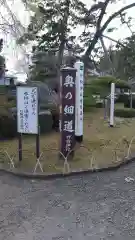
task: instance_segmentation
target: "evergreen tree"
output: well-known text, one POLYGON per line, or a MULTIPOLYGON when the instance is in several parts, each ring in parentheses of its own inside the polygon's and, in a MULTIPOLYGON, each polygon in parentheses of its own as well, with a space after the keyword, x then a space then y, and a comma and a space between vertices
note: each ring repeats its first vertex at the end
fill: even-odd
MULTIPOLYGON (((65 57, 64 53, 66 49, 72 55, 79 54, 84 50, 76 42, 76 36, 72 35, 72 29, 82 24, 83 18, 84 18, 86 9, 84 4, 79 0, 48 0, 44 1, 39 1, 35 4, 36 8, 34 15, 31 17, 31 21, 28 27, 28 32, 19 40, 23 42, 26 40, 32 40, 36 39, 37 43, 33 48, 33 57, 32 59, 33 63, 30 69, 31 75, 31 79, 35 80, 49 82, 51 86, 53 84, 51 83, 55 77, 55 81, 59 82, 59 78, 60 68, 65 62, 69 64, 69 58, 65 57)), ((74 57, 70 56, 70 64, 74 57)), ((31 8, 31 4, 29 7, 31 8)))
MULTIPOLYGON (((125 39, 124 40, 121 44, 121 42, 116 45, 114 50, 110 48, 110 49, 108 53, 110 56, 112 61, 113 67, 115 70, 115 76, 119 78, 123 79, 127 81, 130 78, 134 78, 135 74, 135 34, 132 35, 132 36, 125 39)), ((106 58, 104 54, 100 59, 100 63, 99 65, 101 70, 109 72, 111 67, 110 64, 106 58)))
POLYGON ((76 49, 78 44, 74 43, 76 42, 76 36, 72 35, 72 29, 77 27, 78 26, 83 23, 83 20, 87 10, 84 4, 79 0, 48 0, 44 1, 38 1, 37 3, 37 7, 34 16, 31 17, 31 21, 28 27, 28 31, 23 37, 21 40, 34 40, 36 39, 38 44, 37 44, 36 48, 39 50, 45 51, 52 50, 56 50, 58 53, 58 62, 59 66, 61 66, 63 57, 64 50, 65 48, 70 49, 71 47, 75 49, 75 47, 76 49))
MULTIPOLYGON (((0 56, 0 78, 4 75, 5 71, 5 59, 1 54, 0 56)), ((2 51, 3 47, 3 39, 0 39, 0 53, 2 51)))
MULTIPOLYGON (((90 64, 93 57, 93 53, 94 51, 98 52, 98 48, 96 49, 97 44, 102 37, 104 37, 104 31, 111 32, 115 30, 115 28, 109 28, 110 22, 118 16, 120 20, 124 25, 125 24, 129 27, 129 22, 126 21, 126 13, 129 8, 135 7, 135 3, 133 3, 123 7, 117 11, 108 16, 106 20, 105 19, 108 10, 108 6, 112 4, 116 4, 119 0, 109 0, 99 1, 93 0, 90 2, 90 6, 88 9, 82 0, 34 0, 36 1, 28 0, 22 0, 33 13, 30 24, 29 25, 28 30, 20 40, 37 40, 37 45, 35 46, 38 50, 47 51, 52 49, 57 51, 57 66, 59 70, 63 62, 64 48, 71 49, 76 48, 76 44, 78 39, 72 35, 73 28, 78 28, 79 35, 79 42, 83 48, 84 53, 82 58, 85 64, 85 68, 89 67, 89 62, 90 64), (82 25, 84 30, 81 33, 80 26, 82 25)), ((130 25, 132 20, 130 17, 130 25)))

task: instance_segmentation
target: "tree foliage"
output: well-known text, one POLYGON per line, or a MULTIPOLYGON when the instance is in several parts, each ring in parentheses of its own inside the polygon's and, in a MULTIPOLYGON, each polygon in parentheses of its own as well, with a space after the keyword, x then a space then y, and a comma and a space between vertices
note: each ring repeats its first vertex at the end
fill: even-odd
MULTIPOLYGON (((133 78, 135 75, 135 34, 132 35, 132 36, 125 39, 122 43, 123 44, 117 44, 114 50, 110 48, 108 53, 110 56, 113 66, 114 70, 115 68, 115 73, 116 77, 118 77, 127 80, 130 78, 133 78)), ((104 55, 100 60, 100 66, 101 70, 109 72, 111 67, 109 62, 108 61, 104 55)))
MULTIPOLYGON (((60 1, 50 0, 43 1, 38 1, 37 8, 36 8, 34 16, 31 17, 31 21, 28 27, 28 32, 20 39, 21 41, 28 40, 32 40, 37 39, 37 44, 33 48, 33 57, 32 59, 33 63, 31 67, 31 77, 33 80, 46 81, 46 79, 51 78, 49 83, 52 85, 50 82, 55 79, 57 81, 59 74, 60 67, 65 63, 69 63, 69 59, 63 54, 66 49, 70 54, 71 50, 73 55, 81 52, 82 48, 75 42, 76 36, 72 35, 72 28, 80 24, 81 24, 81 19, 83 15, 84 18, 85 9, 84 5, 81 1, 77 0, 60 1)), ((70 57, 70 63, 72 63, 73 57, 70 57)))
POLYGON ((135 3, 130 4, 122 8, 108 16, 108 6, 116 3, 120 0, 111 0, 97 1, 93 0, 93 4, 89 7, 88 7, 80 0, 34 0, 36 1, 28 0, 22 0, 30 11, 32 12, 31 20, 26 33, 19 39, 21 42, 33 40, 37 42, 35 46, 37 51, 48 51, 52 50, 57 52, 57 68, 60 69, 60 67, 63 63, 63 59, 65 47, 70 53, 82 53, 82 59, 85 64, 85 68, 89 67, 93 57, 93 53, 97 54, 98 51, 97 44, 103 35, 105 31, 110 32, 114 31, 116 28, 109 28, 110 22, 118 16, 122 24, 126 24, 129 28, 131 24, 131 18, 126 21, 126 11, 131 8, 135 7, 135 3), (78 28, 78 38, 74 36, 72 30, 78 28), (82 26, 82 32, 80 26, 82 26))
POLYGON ((30 72, 29 76, 29 80, 41 82, 45 82, 49 87, 53 89, 57 89, 58 82, 57 79, 58 72, 57 63, 57 59, 55 55, 51 52, 50 53, 42 51, 38 51, 38 52, 33 53, 32 60, 32 64, 30 67, 29 72, 30 72))
POLYGON ((85 84, 84 91, 84 110, 89 111, 90 109, 90 107, 95 107, 104 106, 102 105, 103 99, 104 99, 110 95, 111 85, 111 83, 115 83, 115 87, 122 90, 123 89, 130 89, 130 87, 128 83, 126 81, 118 79, 114 77, 110 76, 105 76, 107 77, 103 77, 93 78, 90 82, 89 80, 89 84, 85 84), (97 103, 96 98, 100 100, 97 105, 97 103))
POLYGON ((117 53, 118 58, 118 62, 117 69, 119 76, 123 76, 124 78, 124 79, 128 80, 129 78, 133 78, 135 75, 135 34, 130 37, 126 38, 124 42, 125 46, 125 47, 118 48, 117 53))
MULTIPOLYGON (((115 28, 108 28, 109 24, 114 18, 119 17, 123 25, 127 23, 129 28, 131 24, 131 16, 127 22, 125 18, 126 16, 126 11, 131 8, 135 7, 135 3, 130 4, 115 12, 111 14, 105 22, 104 17, 106 16, 108 4, 116 3, 120 0, 104 0, 104 2, 98 2, 94 0, 92 5, 89 10, 86 6, 82 1, 78 0, 56 0, 58 1, 50 0, 34 0, 36 1, 28 0, 22 0, 34 13, 31 18, 31 21, 28 28, 28 32, 24 35, 25 39, 32 40, 36 38, 38 33, 42 30, 44 32, 40 39, 40 43, 46 42, 48 44, 52 46, 52 42, 57 48, 64 36, 66 42, 68 41, 68 37, 71 32, 71 28, 76 28, 80 25, 84 25, 84 31, 80 33, 80 39, 82 36, 82 40, 87 47, 86 49, 85 56, 91 54, 91 47, 93 51, 92 45, 96 44, 100 37, 107 28, 108 32, 115 30, 115 28), (43 41, 41 40, 44 35, 43 41)), ((73 39, 76 36, 69 36, 73 39)))
POLYGON ((130 89, 130 87, 128 83, 126 81, 119 79, 116 78, 111 76, 108 76, 104 77, 100 77, 96 78, 91 81, 90 82, 87 88, 90 96, 90 92, 93 96, 93 94, 98 95, 102 96, 100 97, 102 98, 107 97, 108 94, 110 94, 111 84, 111 83, 115 83, 115 87, 121 89, 130 89))
POLYGON ((85 14, 85 5, 79 0, 62 0, 64 1, 59 0, 55 1, 56 0, 51 0, 41 1, 43 0, 37 2, 37 7, 34 14, 31 18, 31 21, 28 27, 28 30, 26 34, 19 40, 37 40, 37 49, 40 50, 44 51, 48 51, 48 49, 52 49, 58 51, 60 64, 62 63, 62 59, 63 55, 64 47, 71 48, 74 44, 75 46, 73 47, 77 48, 77 44, 75 44, 75 42, 76 36, 72 35, 72 28, 78 27, 81 22, 82 18, 84 18, 85 14))
MULTIPOLYGON (((0 77, 2 77, 5 72, 5 59, 1 54, 0 56, 0 77)), ((0 42, 0 53, 2 51, 3 47, 3 40, 1 37, 0 42)))
MULTIPOLYGON (((89 17, 93 14, 95 21, 95 22, 94 26, 91 26, 91 23, 86 24, 86 29, 88 30, 84 32, 86 37, 85 36, 84 41, 86 46, 86 50, 84 56, 84 61, 86 65, 89 60, 89 56, 90 57, 96 45, 104 33, 105 30, 111 31, 115 30, 115 28, 109 29, 109 25, 114 18, 119 17, 121 20, 121 16, 129 9, 133 7, 135 7, 135 3, 131 4, 128 5, 116 11, 109 16, 105 22, 104 16, 105 18, 107 10, 109 4, 116 3, 118 1, 104 0, 104 2, 99 2, 91 7, 89 11, 89 17), (91 27, 94 27, 94 33, 91 33, 91 27), (93 7, 94 6, 96 7, 93 7)), ((122 23, 125 24, 125 23, 126 22, 122 23)))

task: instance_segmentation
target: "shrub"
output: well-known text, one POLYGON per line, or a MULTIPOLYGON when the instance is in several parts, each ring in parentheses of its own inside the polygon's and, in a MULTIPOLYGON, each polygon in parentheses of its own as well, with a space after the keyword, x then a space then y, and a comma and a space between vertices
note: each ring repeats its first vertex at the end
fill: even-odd
POLYGON ((124 94, 120 94, 117 99, 116 102, 117 103, 122 103, 126 104, 129 98, 129 96, 124 94))
POLYGON ((40 112, 39 115, 39 119, 40 133, 43 134, 47 133, 52 131, 53 122, 52 117, 52 113, 51 115, 50 111, 42 111, 44 112, 40 112))
POLYGON ((11 138, 15 137, 17 132, 16 129, 16 123, 12 115, 9 110, 9 108, 15 106, 15 102, 14 101, 8 102, 7 103, 7 99, 6 88, 4 88, 0 87, 0 137, 3 139, 11 138), (4 92, 5 90, 5 94, 4 92))
POLYGON ((103 103, 101 102, 97 102, 96 104, 96 108, 103 108, 103 103))
MULTIPOLYGON (((13 112, 11 111, 13 115, 9 114, 3 112, 3 113, 0 117, 0 138, 3 139, 8 139, 13 138, 17 136, 17 123, 16 112, 13 112)), ((40 133, 42 134, 47 133, 51 131, 52 131, 52 124, 53 126, 52 116, 50 112, 49 111, 39 112, 39 117, 40 133)))
POLYGON ((3 138, 6 139, 12 138, 16 136, 17 134, 16 126, 16 122, 14 118, 13 117, 8 115, 3 115, 5 116, 0 116, 0 136, 3 140, 3 138))
POLYGON ((84 90, 84 96, 87 96, 91 94, 92 95, 101 95, 101 93, 107 90, 109 90, 104 87, 103 89, 103 86, 101 86, 94 83, 96 82, 92 82, 92 84, 89 84, 85 85, 84 90))
POLYGON ((11 96, 8 96, 7 100, 8 102, 13 101, 14 101, 15 97, 11 96))
POLYGON ((97 78, 98 79, 94 82, 98 85, 103 86, 110 87, 111 83, 115 83, 115 87, 117 88, 124 89, 130 89, 130 87, 128 83, 126 81, 119 79, 116 78, 111 76, 105 76, 101 77, 97 78))
POLYGON ((96 102, 93 96, 91 95, 89 96, 85 96, 84 99, 84 112, 86 112, 90 110, 90 108, 96 107, 96 102))
POLYGON ((135 117, 135 109, 129 109, 131 108, 124 109, 126 108, 123 108, 119 109, 115 109, 114 115, 117 117, 127 118, 131 118, 135 117))
POLYGON ((4 85, 0 85, 0 92, 1 94, 5 94, 7 91, 6 86, 4 85))
MULTIPOLYGON (((115 83, 116 88, 125 89, 129 89, 130 87, 127 82, 116 78, 111 76, 103 76, 105 77, 100 77, 93 79, 88 83, 90 84, 86 84, 84 88, 84 97, 92 95, 100 95, 100 98, 103 99, 110 93, 110 89, 111 83, 115 83)), ((117 101, 119 102, 123 101, 124 96, 121 96, 119 100, 117 101)))
POLYGON ((52 128, 56 130, 57 131, 59 131, 59 113, 57 112, 52 112, 52 122, 53 120, 52 128))
MULTIPOLYGON (((124 102, 124 107, 126 108, 130 108, 130 97, 128 95, 127 101, 124 102)), ((132 108, 134 108, 135 110, 135 97, 133 97, 132 102, 132 108)))
MULTIPOLYGON (((44 134, 52 131, 52 127, 53 123, 52 116, 50 112, 51 111, 45 110, 47 111, 40 111, 38 121, 40 128, 40 134, 44 134)), ((15 123, 17 127, 17 121, 15 116, 15 123)))
POLYGON ((110 93, 110 89, 111 83, 115 83, 115 87, 117 88, 124 89, 130 89, 130 87, 128 83, 126 81, 114 78, 114 77, 109 76, 105 76, 103 77, 99 77, 96 79, 91 81, 89 85, 90 86, 88 87, 93 89, 92 92, 95 91, 93 92, 98 91, 102 98, 103 98, 109 94, 110 93))
POLYGON ((96 99, 93 97, 92 92, 90 86, 90 84, 88 84, 84 86, 84 99, 83 97, 84 103, 84 112, 88 112, 87 111, 89 112, 91 108, 97 107, 96 106, 96 99))

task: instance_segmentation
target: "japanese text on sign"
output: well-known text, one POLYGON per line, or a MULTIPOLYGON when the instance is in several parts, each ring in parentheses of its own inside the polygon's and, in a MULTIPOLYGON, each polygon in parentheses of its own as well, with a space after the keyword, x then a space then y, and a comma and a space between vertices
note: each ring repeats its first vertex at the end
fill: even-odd
POLYGON ((73 77, 69 75, 68 74, 65 78, 64 86, 69 87, 73 87, 74 85, 73 77))
POLYGON ((75 63, 75 68, 77 69, 76 80, 76 118, 75 116, 76 122, 76 127, 75 132, 76 136, 82 136, 83 134, 83 93, 84 85, 83 87, 84 83, 84 64, 81 62, 79 61, 75 63))
POLYGON ((29 116, 29 111, 28 107, 29 101, 29 93, 28 92, 24 92, 24 131, 27 132, 28 132, 29 126, 28 120, 29 116))
POLYGON ((71 151, 71 137, 72 136, 68 135, 66 137, 66 151, 69 152, 71 151))
POLYGON ((61 119, 60 123, 61 129, 61 151, 65 157, 67 156, 69 152, 73 149, 75 141, 74 139, 75 131, 75 84, 76 70, 71 68, 66 68, 62 70, 61 92, 60 97, 61 95, 61 106, 62 104, 61 110, 62 108, 61 115, 61 119))
POLYGON ((22 133, 26 133, 37 134, 38 132, 38 99, 37 88, 35 87, 17 87, 17 124, 18 132, 22 133))
POLYGON ((73 121, 72 120, 70 121, 64 121, 64 127, 63 131, 72 132, 74 131, 73 126, 73 121))

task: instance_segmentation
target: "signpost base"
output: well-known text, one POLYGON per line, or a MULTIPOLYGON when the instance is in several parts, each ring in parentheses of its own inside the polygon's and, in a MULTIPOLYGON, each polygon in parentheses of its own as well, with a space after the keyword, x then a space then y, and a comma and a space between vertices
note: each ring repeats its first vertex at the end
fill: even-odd
POLYGON ((43 156, 43 152, 42 151, 40 155, 40 127, 38 127, 38 133, 36 135, 36 164, 34 170, 34 174, 36 172, 38 165, 40 169, 43 174, 43 169, 42 165, 40 161, 42 156, 43 156))
POLYGON ((14 161, 14 155, 12 158, 6 150, 5 153, 7 156, 10 162, 9 161, 10 165, 10 169, 13 168, 15 168, 14 163, 13 159, 14 161))
POLYGON ((39 131, 37 135, 36 133, 36 158, 39 159, 40 155, 40 138, 39 131))
POLYGON ((111 128, 115 127, 113 126, 115 125, 110 125, 111 128))
POLYGON ((36 160, 36 164, 33 172, 35 173, 37 169, 38 165, 40 169, 43 174, 43 169, 42 165, 40 161, 43 154, 42 152, 40 155, 36 160))
POLYGON ((64 160, 63 173, 64 175, 66 173, 66 169, 67 169, 67 173, 71 172, 70 171, 70 166, 68 162, 68 156, 70 155, 70 151, 66 158, 61 151, 60 153, 59 151, 59 153, 64 160))
MULTIPOLYGON (((67 160, 72 160, 74 158, 74 154, 75 154, 74 150, 72 150, 67 157, 67 160)), ((62 152, 59 152, 58 157, 59 160, 64 160, 66 158, 62 156, 64 156, 64 155, 60 153, 62 152)))
POLYGON ((18 158, 19 156, 19 161, 22 161, 22 135, 23 134, 19 133, 18 138, 18 156, 19 154, 18 158))

